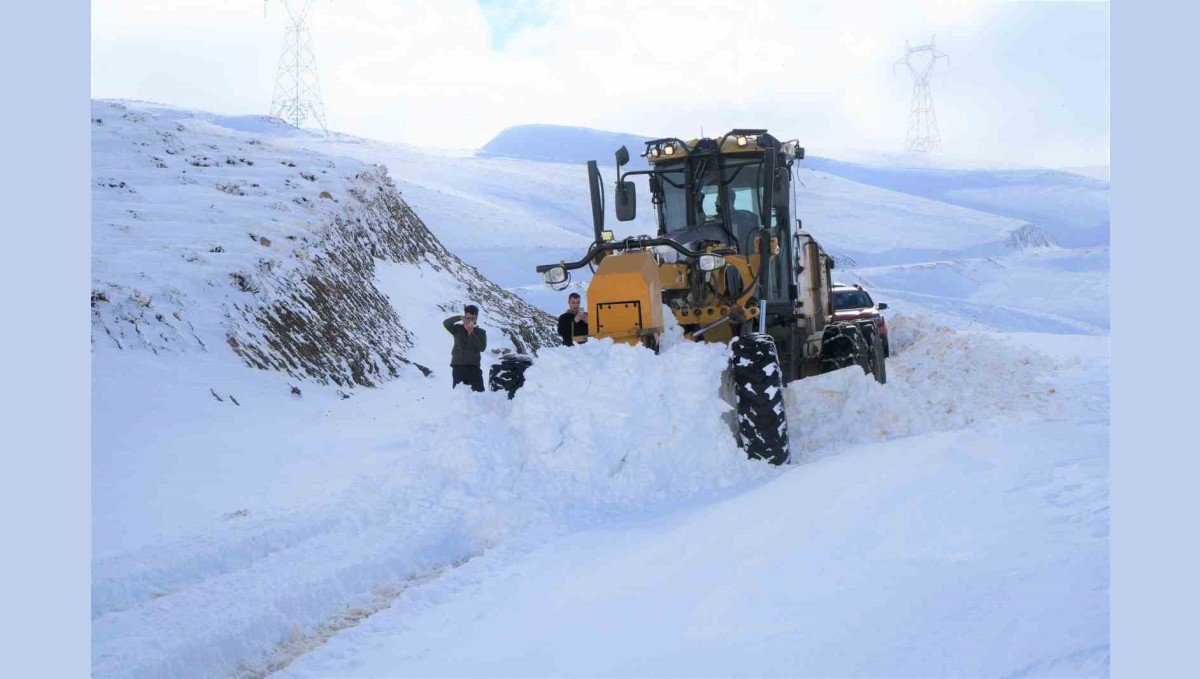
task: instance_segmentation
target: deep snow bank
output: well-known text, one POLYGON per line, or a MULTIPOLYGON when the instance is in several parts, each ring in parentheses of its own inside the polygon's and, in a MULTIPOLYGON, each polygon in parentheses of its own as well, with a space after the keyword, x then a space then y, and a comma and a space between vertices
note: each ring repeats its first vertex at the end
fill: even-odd
MULTIPOLYGON (((98 675, 153 676, 177 671, 192 674, 261 673, 288 660, 288 648, 305 648, 350 611, 384 608, 408 582, 469 559, 520 534, 555 533, 608 521, 627 512, 642 513, 754 485, 788 471, 747 459, 734 443, 718 391, 728 355, 726 346, 665 342, 662 354, 596 340, 578 347, 546 349, 527 373, 528 383, 511 402, 502 392, 475 394, 419 379, 402 380, 346 401, 302 433, 305 441, 330 441, 330 455, 313 463, 306 477, 314 489, 344 477, 343 490, 306 506, 259 510, 169 542, 93 562, 93 662, 98 675)), ((1019 346, 940 328, 923 319, 911 326, 896 318, 890 383, 882 388, 853 368, 792 384, 787 391, 795 461, 812 461, 857 441, 883 440, 974 424, 990 418, 1024 418, 1055 409, 1054 362, 1019 346)))
POLYGON ((1014 421, 862 446, 790 471, 756 489, 662 515, 643 517, 570 535, 544 545, 505 545, 407 593, 401 602, 299 659, 278 677, 717 677, 1024 677, 1105 677, 1109 660, 1107 430, 1103 424, 1014 421))
POLYGON ((1002 342, 989 335, 960 333, 922 314, 896 314, 889 321, 892 357, 887 360, 888 383, 882 386, 854 367, 790 383, 785 392, 793 455, 798 460, 815 460, 849 445, 897 438, 935 431, 964 428, 993 419, 1015 416, 1024 418, 1036 412, 1053 413, 1063 398, 1051 381, 1057 368, 1050 358, 1035 350, 1002 342))
MULTIPOLYGON (((243 669, 252 675, 271 665, 270 651, 293 637, 311 634, 345 608, 377 606, 381 591, 434 569, 469 558, 519 532, 537 529, 556 531, 593 523, 610 514, 662 505, 775 476, 779 469, 745 459, 721 416, 726 408, 716 395, 727 356, 724 346, 688 345, 664 350, 660 356, 641 348, 597 342, 574 348, 543 351, 518 399, 508 401, 502 393, 449 392, 420 378, 400 380, 353 402, 325 424, 340 431, 369 431, 376 444, 337 449, 313 473, 318 478, 350 477, 345 490, 317 505, 256 511, 169 542, 93 562, 93 667, 102 676, 213 675, 243 669)), ((306 431, 305 439, 321 438, 320 431, 306 431)))

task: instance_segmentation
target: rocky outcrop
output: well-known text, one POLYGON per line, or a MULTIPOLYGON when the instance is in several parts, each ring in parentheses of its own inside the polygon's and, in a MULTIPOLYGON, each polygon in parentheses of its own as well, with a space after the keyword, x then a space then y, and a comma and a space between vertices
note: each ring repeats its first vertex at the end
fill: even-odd
MULTIPOLYGON (((444 300, 440 305, 449 315, 469 301, 483 305, 501 332, 511 340, 519 352, 531 353, 556 344, 551 317, 486 279, 444 247, 403 200, 382 166, 356 175, 360 187, 349 191, 354 203, 322 229, 319 243, 310 248, 311 262, 283 278, 263 271, 257 283, 270 282, 274 299, 270 303, 233 305, 232 313, 244 321, 230 325, 227 344, 251 366, 282 371, 297 377, 338 384, 373 386, 399 375, 401 367, 412 364, 404 355, 413 345, 413 337, 402 325, 388 299, 374 285, 376 260, 426 265, 457 280, 465 291, 463 299, 444 300)), ((426 376, 431 372, 426 366, 416 365, 426 376)))
POLYGON ((142 102, 92 102, 92 342, 95 351, 143 351, 160 355, 232 352, 247 365, 325 384, 374 386, 415 368, 429 376, 429 369, 411 362, 418 338, 404 322, 440 326, 439 310, 449 316, 471 302, 486 309, 488 329, 498 333, 492 347, 509 344, 527 354, 557 344, 553 319, 490 281, 443 246, 403 199, 384 167, 321 153, 292 142, 293 129, 259 117, 229 118, 142 102), (419 302, 410 308, 381 289, 377 269, 382 261, 421 269, 416 279, 430 286, 409 296, 419 302))
POLYGON ((1034 224, 1026 223, 1019 228, 1009 233, 1006 244, 1010 249, 1022 250, 1034 248, 1057 247, 1058 243, 1054 237, 1048 234, 1034 224))

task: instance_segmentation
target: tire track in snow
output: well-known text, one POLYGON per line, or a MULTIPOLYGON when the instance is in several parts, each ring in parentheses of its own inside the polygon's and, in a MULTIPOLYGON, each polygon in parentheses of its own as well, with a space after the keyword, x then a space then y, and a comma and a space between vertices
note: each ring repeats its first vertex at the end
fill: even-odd
MULTIPOLYGON (((249 520, 243 519, 164 544, 150 545, 131 552, 95 560, 92 569, 92 620, 157 600, 208 579, 248 569, 270 556, 340 532, 359 530, 391 520, 387 512, 373 511, 354 498, 379 492, 380 480, 361 479, 330 502, 304 509, 287 509, 249 520)), ((393 445, 412 445, 433 428, 428 422, 412 425, 393 445)))
POLYGON ((237 679, 262 679, 286 668, 297 658, 318 648, 339 632, 355 627, 378 612, 389 608, 409 590, 437 580, 450 570, 457 568, 483 554, 479 552, 459 560, 407 578, 398 585, 373 588, 374 599, 370 604, 356 607, 347 607, 330 615, 326 622, 317 625, 315 629, 307 634, 295 626, 290 634, 289 639, 258 659, 240 663, 238 670, 234 675, 237 679))
POLYGON ((439 512, 416 531, 402 519, 363 531, 349 530, 312 539, 297 546, 272 553, 242 569, 205 578, 169 594, 93 620, 93 670, 97 676, 192 676, 233 671, 238 660, 255 657, 296 635, 296 630, 322 630, 340 612, 354 609, 371 610, 388 591, 386 585, 445 566, 449 554, 451 563, 480 552, 486 547, 472 523, 460 521, 456 507, 439 512))

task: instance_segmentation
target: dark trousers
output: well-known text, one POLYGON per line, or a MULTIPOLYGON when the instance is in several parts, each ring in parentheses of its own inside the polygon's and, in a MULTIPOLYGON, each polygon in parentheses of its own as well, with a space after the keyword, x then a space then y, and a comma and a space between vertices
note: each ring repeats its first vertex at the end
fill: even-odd
POLYGON ((484 386, 481 368, 479 365, 452 365, 452 377, 453 381, 452 388, 455 388, 460 383, 468 385, 475 391, 480 392, 484 391, 484 386))

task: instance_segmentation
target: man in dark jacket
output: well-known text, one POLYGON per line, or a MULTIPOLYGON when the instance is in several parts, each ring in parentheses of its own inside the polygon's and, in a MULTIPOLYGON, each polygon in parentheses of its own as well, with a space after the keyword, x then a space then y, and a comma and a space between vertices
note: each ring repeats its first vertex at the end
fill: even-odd
POLYGON ((588 335, 587 312, 581 308, 581 296, 573 291, 568 297, 569 309, 558 317, 557 328, 558 334, 562 340, 564 346, 572 346, 574 343, 573 336, 584 336, 588 335))
POLYGON ((474 305, 466 305, 462 316, 457 315, 446 319, 443 324, 446 329, 454 338, 451 360, 453 388, 462 383, 469 385, 473 391, 484 392, 483 378, 480 363, 480 356, 487 346, 486 332, 477 326, 478 308, 474 305))

